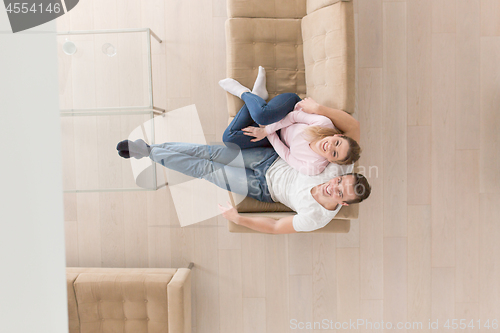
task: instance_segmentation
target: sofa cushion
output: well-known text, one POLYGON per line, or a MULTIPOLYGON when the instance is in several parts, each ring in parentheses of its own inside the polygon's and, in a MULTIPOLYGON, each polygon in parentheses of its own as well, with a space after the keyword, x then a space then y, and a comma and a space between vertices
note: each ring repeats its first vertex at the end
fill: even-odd
POLYGON ((228 12, 228 17, 246 17, 250 18, 254 17, 267 18, 301 18, 306 15, 306 0, 244 0, 246 1, 238 0, 228 0, 227 4, 228 12))
POLYGON ((308 0, 307 3, 307 14, 309 14, 317 10, 336 3, 342 0, 308 0))
POLYGON ((175 273, 175 269, 169 270, 174 273, 165 272, 161 274, 138 271, 132 271, 125 269, 107 269, 116 272, 103 273, 101 268, 101 272, 81 272, 74 283, 74 287, 79 313, 81 333, 92 332, 120 331, 135 332, 168 332, 168 316, 167 285, 175 273))
POLYGON ((354 24, 352 1, 346 2, 341 1, 313 12, 302 19, 302 32, 304 47, 304 57, 306 77, 307 95, 323 105, 343 110, 353 114, 355 106, 355 65, 354 24))
MULTIPOLYGON (((234 18, 226 20, 227 58, 227 76, 232 78, 251 89, 257 75, 259 66, 263 66, 266 70, 267 89, 271 98, 279 94, 287 92, 293 92, 304 98, 306 91, 301 32, 301 19, 268 19, 246 18, 234 18)), ((234 117, 239 110, 244 104, 238 97, 228 94, 228 107, 230 116, 234 117)))

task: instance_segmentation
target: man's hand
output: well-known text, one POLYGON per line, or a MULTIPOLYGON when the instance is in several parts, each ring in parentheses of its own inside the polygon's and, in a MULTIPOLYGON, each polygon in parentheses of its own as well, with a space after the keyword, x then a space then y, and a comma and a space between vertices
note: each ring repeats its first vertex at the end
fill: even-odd
POLYGON ((254 127, 250 126, 242 129, 245 135, 255 137, 255 139, 252 139, 251 142, 255 142, 259 141, 263 139, 267 136, 267 131, 266 133, 265 127, 254 127))
POLYGON ((228 207, 226 207, 220 204, 218 204, 219 209, 221 212, 224 218, 237 224, 238 224, 238 219, 239 215, 235 207, 234 208, 228 200, 227 205, 228 203, 228 207))
POLYGON ((297 103, 295 107, 295 111, 300 109, 305 112, 307 113, 314 114, 319 114, 319 109, 320 105, 315 101, 311 98, 308 97, 303 100, 297 103))

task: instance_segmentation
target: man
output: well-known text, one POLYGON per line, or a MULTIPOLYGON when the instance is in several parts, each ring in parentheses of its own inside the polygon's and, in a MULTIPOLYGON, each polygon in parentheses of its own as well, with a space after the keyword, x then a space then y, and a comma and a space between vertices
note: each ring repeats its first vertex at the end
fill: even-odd
POLYGON ((353 165, 341 166, 332 163, 322 174, 315 176, 308 176, 300 173, 282 160, 272 148, 256 148, 240 150, 216 145, 203 145, 188 143, 165 143, 148 146, 143 140, 130 141, 125 140, 116 145, 119 155, 125 158, 137 158, 149 157, 154 161, 168 168, 193 177, 205 179, 222 188, 239 194, 246 195, 263 202, 281 202, 295 211, 296 215, 276 220, 263 217, 242 217, 229 203, 229 207, 219 206, 223 216, 227 219, 260 232, 278 234, 315 230, 323 227, 334 218, 342 206, 360 202, 369 197, 371 189, 364 175, 350 173, 353 165), (242 162, 238 163, 238 157, 241 152, 242 162))

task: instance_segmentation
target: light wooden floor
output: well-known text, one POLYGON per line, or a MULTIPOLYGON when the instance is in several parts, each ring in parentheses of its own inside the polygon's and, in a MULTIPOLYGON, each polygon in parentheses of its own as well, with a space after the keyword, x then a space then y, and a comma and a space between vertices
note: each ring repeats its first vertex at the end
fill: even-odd
MULTIPOLYGON (((362 165, 366 167, 373 190, 371 198, 361 205, 360 219, 352 222, 351 232, 346 235, 295 234, 278 236, 229 234, 222 218, 215 218, 195 226, 179 229, 168 189, 152 192, 65 195, 67 264, 71 266, 140 267, 182 267, 193 261, 193 320, 194 332, 262 332, 275 333, 292 331, 289 320, 308 322, 326 319, 340 322, 362 319, 378 322, 423 322, 423 329, 402 332, 430 332, 427 322, 439 320, 442 332, 454 332, 441 327, 447 319, 485 320, 500 320, 500 30, 500 0, 411 0, 403 1, 355 0, 358 78, 357 116, 362 126, 362 165)), ((156 97, 158 106, 173 109, 195 102, 200 113, 207 141, 219 139, 227 122, 225 95, 216 82, 225 77, 225 47, 224 24, 226 16, 225 0, 100 0, 84 0, 73 11, 59 19, 59 30, 137 27, 151 27, 165 42, 153 49, 158 87, 156 97)), ((475 327, 456 332, 479 332, 476 320, 475 327)), ((371 332, 365 329, 352 330, 342 331, 371 332)))

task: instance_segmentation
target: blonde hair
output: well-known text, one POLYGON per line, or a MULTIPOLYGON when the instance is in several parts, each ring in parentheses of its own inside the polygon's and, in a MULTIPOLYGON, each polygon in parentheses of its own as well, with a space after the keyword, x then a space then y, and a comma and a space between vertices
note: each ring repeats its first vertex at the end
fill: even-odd
POLYGON ((313 142, 321 140, 321 139, 339 134, 348 142, 349 148, 347 152, 347 156, 344 160, 335 162, 342 165, 355 163, 360 157, 361 149, 359 145, 356 141, 351 138, 344 135, 338 129, 334 128, 329 128, 317 126, 308 126, 304 131, 304 135, 309 142, 313 142))

